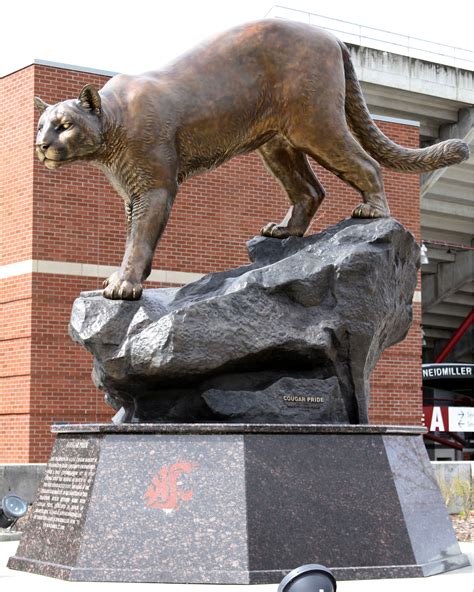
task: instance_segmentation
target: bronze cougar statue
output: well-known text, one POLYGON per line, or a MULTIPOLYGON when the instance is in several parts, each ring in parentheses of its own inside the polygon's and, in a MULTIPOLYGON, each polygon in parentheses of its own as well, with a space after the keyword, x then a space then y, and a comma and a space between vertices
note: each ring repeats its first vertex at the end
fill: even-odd
POLYGON ((266 20, 237 27, 198 47, 161 70, 136 76, 118 75, 107 82, 100 92, 90 85, 85 86, 77 98, 49 106, 36 96, 35 104, 41 112, 36 143, 37 155, 47 168, 54 169, 75 161, 88 161, 101 167, 124 200, 127 218, 127 240, 121 269, 104 282, 104 296, 113 299, 139 299, 143 282, 149 275, 156 245, 165 227, 179 184, 192 175, 212 169, 234 156, 258 150, 266 166, 281 184, 293 206, 280 224, 270 223, 261 230, 262 235, 281 238, 304 234, 324 197, 324 190, 307 162, 307 154, 360 192, 363 201, 351 214, 363 218, 389 216, 379 163, 399 171, 423 172, 458 163, 468 158, 468 146, 459 140, 451 140, 423 149, 406 149, 389 140, 377 127, 370 116, 345 45, 326 31, 299 23, 266 20))

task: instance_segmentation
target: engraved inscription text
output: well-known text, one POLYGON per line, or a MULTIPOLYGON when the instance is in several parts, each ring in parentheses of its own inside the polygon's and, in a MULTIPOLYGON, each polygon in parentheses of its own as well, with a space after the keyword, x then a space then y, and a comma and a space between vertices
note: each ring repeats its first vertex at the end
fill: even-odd
POLYGON ((63 530, 67 527, 79 525, 96 469, 96 462, 94 458, 84 458, 78 457, 72 458, 65 456, 58 456, 52 458, 49 464, 41 490, 37 500, 33 517, 34 519, 42 522, 44 527, 59 530, 63 530))

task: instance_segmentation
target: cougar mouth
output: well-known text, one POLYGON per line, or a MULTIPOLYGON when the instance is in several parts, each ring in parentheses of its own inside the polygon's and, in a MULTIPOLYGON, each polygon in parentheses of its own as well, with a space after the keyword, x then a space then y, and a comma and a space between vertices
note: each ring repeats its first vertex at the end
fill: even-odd
POLYGON ((53 155, 53 157, 47 157, 43 151, 38 148, 37 153, 38 158, 42 164, 44 164, 46 168, 50 169, 54 169, 59 167, 72 161, 74 159, 64 157, 60 155, 53 155))
POLYGON ((55 169, 69 162, 70 162, 71 159, 65 159, 57 160, 44 157, 43 161, 42 161, 46 168, 51 169, 55 169))

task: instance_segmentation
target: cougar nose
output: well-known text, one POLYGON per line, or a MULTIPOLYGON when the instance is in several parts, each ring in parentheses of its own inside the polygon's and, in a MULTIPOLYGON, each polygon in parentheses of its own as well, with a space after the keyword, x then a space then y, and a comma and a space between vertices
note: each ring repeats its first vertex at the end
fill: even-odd
POLYGON ((42 142, 38 144, 40 145, 39 146, 44 153, 49 147, 49 144, 42 142))

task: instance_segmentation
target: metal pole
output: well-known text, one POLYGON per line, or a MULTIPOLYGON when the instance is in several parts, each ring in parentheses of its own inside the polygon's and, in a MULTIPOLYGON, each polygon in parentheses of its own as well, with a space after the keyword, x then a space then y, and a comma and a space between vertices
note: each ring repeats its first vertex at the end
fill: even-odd
POLYGON ((438 356, 435 360, 435 363, 442 363, 460 340, 464 334, 474 321, 474 309, 469 313, 456 331, 438 356))

